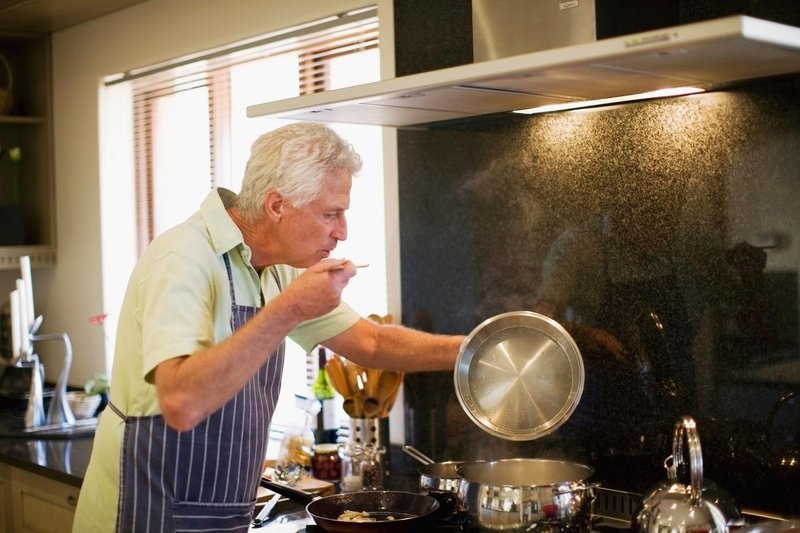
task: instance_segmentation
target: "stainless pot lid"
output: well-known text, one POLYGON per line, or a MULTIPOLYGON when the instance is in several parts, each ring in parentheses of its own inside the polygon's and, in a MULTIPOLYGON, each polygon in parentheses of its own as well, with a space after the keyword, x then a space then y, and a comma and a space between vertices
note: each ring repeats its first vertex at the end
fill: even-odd
POLYGON ((495 436, 514 441, 532 440, 553 432, 567 420, 579 402, 584 387, 584 364, 578 348, 571 336, 559 323, 543 315, 527 311, 517 311, 497 315, 483 322, 470 333, 462 344, 454 373, 456 394, 464 411, 480 428, 495 436))

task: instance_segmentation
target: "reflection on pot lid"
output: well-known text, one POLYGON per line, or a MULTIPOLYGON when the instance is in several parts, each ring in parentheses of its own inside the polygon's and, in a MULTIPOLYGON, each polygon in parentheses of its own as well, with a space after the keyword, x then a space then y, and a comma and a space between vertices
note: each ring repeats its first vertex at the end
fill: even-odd
POLYGON ((466 414, 482 429, 495 436, 514 441, 533 440, 553 432, 565 422, 576 408, 582 394, 584 382, 584 365, 578 347, 567 331, 557 322, 543 315, 527 311, 517 311, 497 315, 483 322, 470 333, 462 344, 455 368, 454 378, 457 397, 466 414))

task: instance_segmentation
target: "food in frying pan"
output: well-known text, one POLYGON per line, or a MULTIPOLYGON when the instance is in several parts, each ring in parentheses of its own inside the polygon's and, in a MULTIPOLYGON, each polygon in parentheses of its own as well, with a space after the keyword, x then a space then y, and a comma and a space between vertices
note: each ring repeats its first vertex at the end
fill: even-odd
MULTIPOLYGON (((362 511, 344 510, 342 514, 339 515, 338 520, 358 522, 374 522, 378 520, 371 516, 368 512, 362 511)), ((383 520, 390 520, 390 521, 395 519, 392 515, 380 518, 383 520)))

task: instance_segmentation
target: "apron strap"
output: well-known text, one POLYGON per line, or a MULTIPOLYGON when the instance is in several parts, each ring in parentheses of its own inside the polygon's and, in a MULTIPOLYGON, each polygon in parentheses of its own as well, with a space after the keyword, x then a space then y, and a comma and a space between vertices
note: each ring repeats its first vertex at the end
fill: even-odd
POLYGON ((124 421, 127 421, 128 419, 127 415, 123 414, 109 399, 108 406, 108 407, 120 418, 124 421))
MULTIPOLYGON (((276 269, 274 266, 269 266, 269 270, 274 280, 275 281, 279 292, 282 292, 282 287, 281 282, 276 269)), ((263 292, 262 294, 262 299, 263 297, 263 292)))

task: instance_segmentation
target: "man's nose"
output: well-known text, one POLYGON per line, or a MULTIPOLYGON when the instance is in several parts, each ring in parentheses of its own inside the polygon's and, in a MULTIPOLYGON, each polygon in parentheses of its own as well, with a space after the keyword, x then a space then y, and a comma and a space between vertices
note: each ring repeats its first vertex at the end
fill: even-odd
POLYGON ((347 237, 347 222, 345 217, 343 214, 337 217, 337 222, 333 232, 332 231, 332 236, 339 241, 345 241, 347 237))

